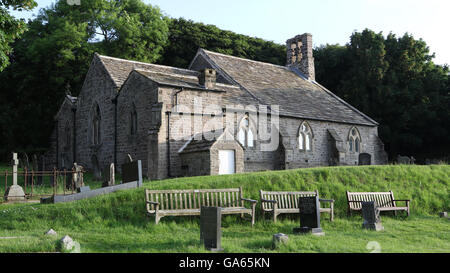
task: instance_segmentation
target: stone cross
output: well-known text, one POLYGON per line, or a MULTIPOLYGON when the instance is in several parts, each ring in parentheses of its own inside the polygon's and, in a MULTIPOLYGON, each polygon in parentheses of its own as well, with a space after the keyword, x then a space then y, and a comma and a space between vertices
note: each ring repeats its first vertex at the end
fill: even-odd
POLYGON ((221 238, 222 234, 221 227, 221 207, 210 207, 202 206, 200 212, 200 240, 207 250, 213 251, 215 252, 223 250, 221 246, 221 238))
POLYGON ((13 185, 17 185, 18 177, 17 179, 18 166, 19 162, 17 153, 13 153, 13 185))
POLYGON ((25 200, 25 194, 21 186, 18 185, 18 176, 17 178, 18 172, 18 167, 19 161, 17 155, 17 153, 13 153, 13 185, 8 188, 5 194, 5 199, 8 201, 21 201, 25 200))
POLYGON ((381 223, 380 211, 378 208, 376 201, 373 201, 369 202, 362 202, 362 215, 364 220, 363 225, 362 224, 363 229, 368 229, 372 230, 379 231, 383 230, 384 228, 381 223))
POLYGON ((299 197, 298 204, 299 204, 300 222, 300 228, 294 228, 294 233, 311 233, 314 235, 325 235, 320 225, 320 207, 319 198, 317 195, 313 197, 299 197))

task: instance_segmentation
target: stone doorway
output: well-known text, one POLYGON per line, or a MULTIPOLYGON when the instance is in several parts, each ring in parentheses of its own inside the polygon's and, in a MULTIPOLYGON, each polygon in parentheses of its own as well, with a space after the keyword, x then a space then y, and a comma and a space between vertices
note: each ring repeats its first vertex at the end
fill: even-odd
POLYGON ((359 156, 359 164, 357 165, 371 165, 371 155, 367 153, 361 153, 359 156))

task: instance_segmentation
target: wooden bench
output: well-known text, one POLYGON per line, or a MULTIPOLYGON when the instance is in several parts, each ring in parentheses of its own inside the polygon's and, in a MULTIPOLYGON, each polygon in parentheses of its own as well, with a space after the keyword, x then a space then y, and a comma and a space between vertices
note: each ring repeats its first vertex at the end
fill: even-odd
POLYGON ((148 216, 155 216, 155 223, 158 224, 161 218, 165 216, 195 216, 200 215, 200 208, 203 206, 217 206, 222 208, 222 214, 241 214, 241 218, 245 214, 249 214, 251 218, 252 227, 255 222, 255 208, 257 201, 245 198, 243 199, 242 188, 233 188, 231 189, 203 189, 181 190, 150 190, 146 189, 146 207, 148 216), (244 206, 244 202, 248 202, 251 204, 251 208, 247 208, 244 206))
MULTIPOLYGON (((260 190, 261 205, 261 209, 263 217, 265 217, 265 213, 272 213, 274 222, 276 222, 277 215, 284 213, 299 213, 298 201, 299 197, 313 197, 318 196, 318 191, 307 192, 305 191, 292 192, 270 191, 266 191, 260 190)), ((323 199, 319 199, 320 203, 321 202, 331 203, 329 208, 320 208, 320 212, 329 213, 330 215, 330 220, 333 221, 334 219, 334 200, 323 199)))
POLYGON ((392 191, 386 192, 351 192, 347 191, 348 211, 350 215, 352 211, 360 211, 362 207, 361 202, 368 201, 376 201, 380 211, 393 211, 396 216, 396 211, 406 211, 408 216, 410 215, 410 205, 409 207, 410 200, 395 200, 394 195, 392 191), (405 202, 407 206, 401 207, 397 206, 397 202, 405 202))

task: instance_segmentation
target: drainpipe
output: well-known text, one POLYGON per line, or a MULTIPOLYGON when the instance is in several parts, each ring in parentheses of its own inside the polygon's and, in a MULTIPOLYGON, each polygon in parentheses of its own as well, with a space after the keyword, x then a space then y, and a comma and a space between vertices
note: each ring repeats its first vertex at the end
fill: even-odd
POLYGON ((167 135, 166 139, 167 147, 167 171, 169 179, 171 176, 172 178, 170 165, 171 164, 170 155, 171 157, 170 142, 170 114, 172 114, 168 111, 166 112, 167 126, 167 135))
POLYGON ((117 168, 117 120, 118 110, 117 112, 118 101, 118 97, 120 93, 119 93, 112 99, 112 103, 114 104, 114 160, 113 160, 115 168, 117 168))
POLYGON ((72 107, 73 117, 73 163, 77 162, 76 153, 76 132, 77 134, 76 127, 76 110, 78 110, 74 107, 73 109, 72 107))
POLYGON ((57 119, 56 122, 56 128, 55 126, 56 130, 56 165, 55 167, 59 168, 59 123, 57 119))

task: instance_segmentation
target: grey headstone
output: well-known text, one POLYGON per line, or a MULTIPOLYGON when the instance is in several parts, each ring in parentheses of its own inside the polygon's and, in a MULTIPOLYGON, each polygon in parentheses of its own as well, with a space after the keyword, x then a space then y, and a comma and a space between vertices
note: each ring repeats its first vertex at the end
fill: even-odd
POLYGON ((84 183, 83 170, 84 170, 83 166, 79 165, 76 163, 75 162, 73 168, 74 174, 73 172, 72 179, 73 187, 76 189, 78 189, 85 186, 84 183))
POLYGON ((207 250, 214 251, 222 251, 221 242, 222 231, 221 230, 221 207, 208 207, 202 206, 200 213, 200 240, 204 245, 207 250))
POLYGON ((141 160, 137 160, 139 161, 134 161, 130 163, 126 163, 122 165, 122 183, 125 183, 138 181, 140 187, 142 184, 142 164, 141 160))
POLYGON ((115 184, 115 170, 113 162, 112 164, 111 164, 104 169, 103 174, 103 182, 102 187, 107 187, 116 185, 115 184))
MULTIPOLYGON (((398 155, 397 158, 397 163, 400 164, 405 164, 410 165, 408 164, 412 164, 415 162, 412 162, 411 158, 410 158, 406 156, 404 156, 398 155)), ((412 157, 412 158, 414 161, 416 160, 412 157)))
POLYGON ((300 220, 300 228, 294 228, 294 233, 311 233, 314 235, 325 235, 320 225, 320 207, 319 198, 317 195, 313 197, 299 197, 298 202, 299 206, 300 220))
POLYGON ((57 234, 57 232, 52 229, 48 230, 45 234, 46 235, 52 236, 56 236, 57 234))
POLYGON ((286 234, 280 233, 278 233, 273 235, 273 245, 272 245, 274 249, 278 247, 281 244, 286 244, 289 240, 288 236, 286 234))
POLYGON ((75 241, 70 237, 67 235, 60 240, 60 250, 63 252, 76 253, 80 253, 80 244, 75 241))
POLYGON ((362 216, 364 220, 362 227, 365 229, 368 229, 378 231, 384 230, 384 228, 381 223, 380 211, 379 210, 376 201, 372 201, 368 202, 362 202, 362 216))
POLYGON ((133 162, 132 156, 129 154, 127 154, 125 161, 125 163, 129 163, 133 162))

